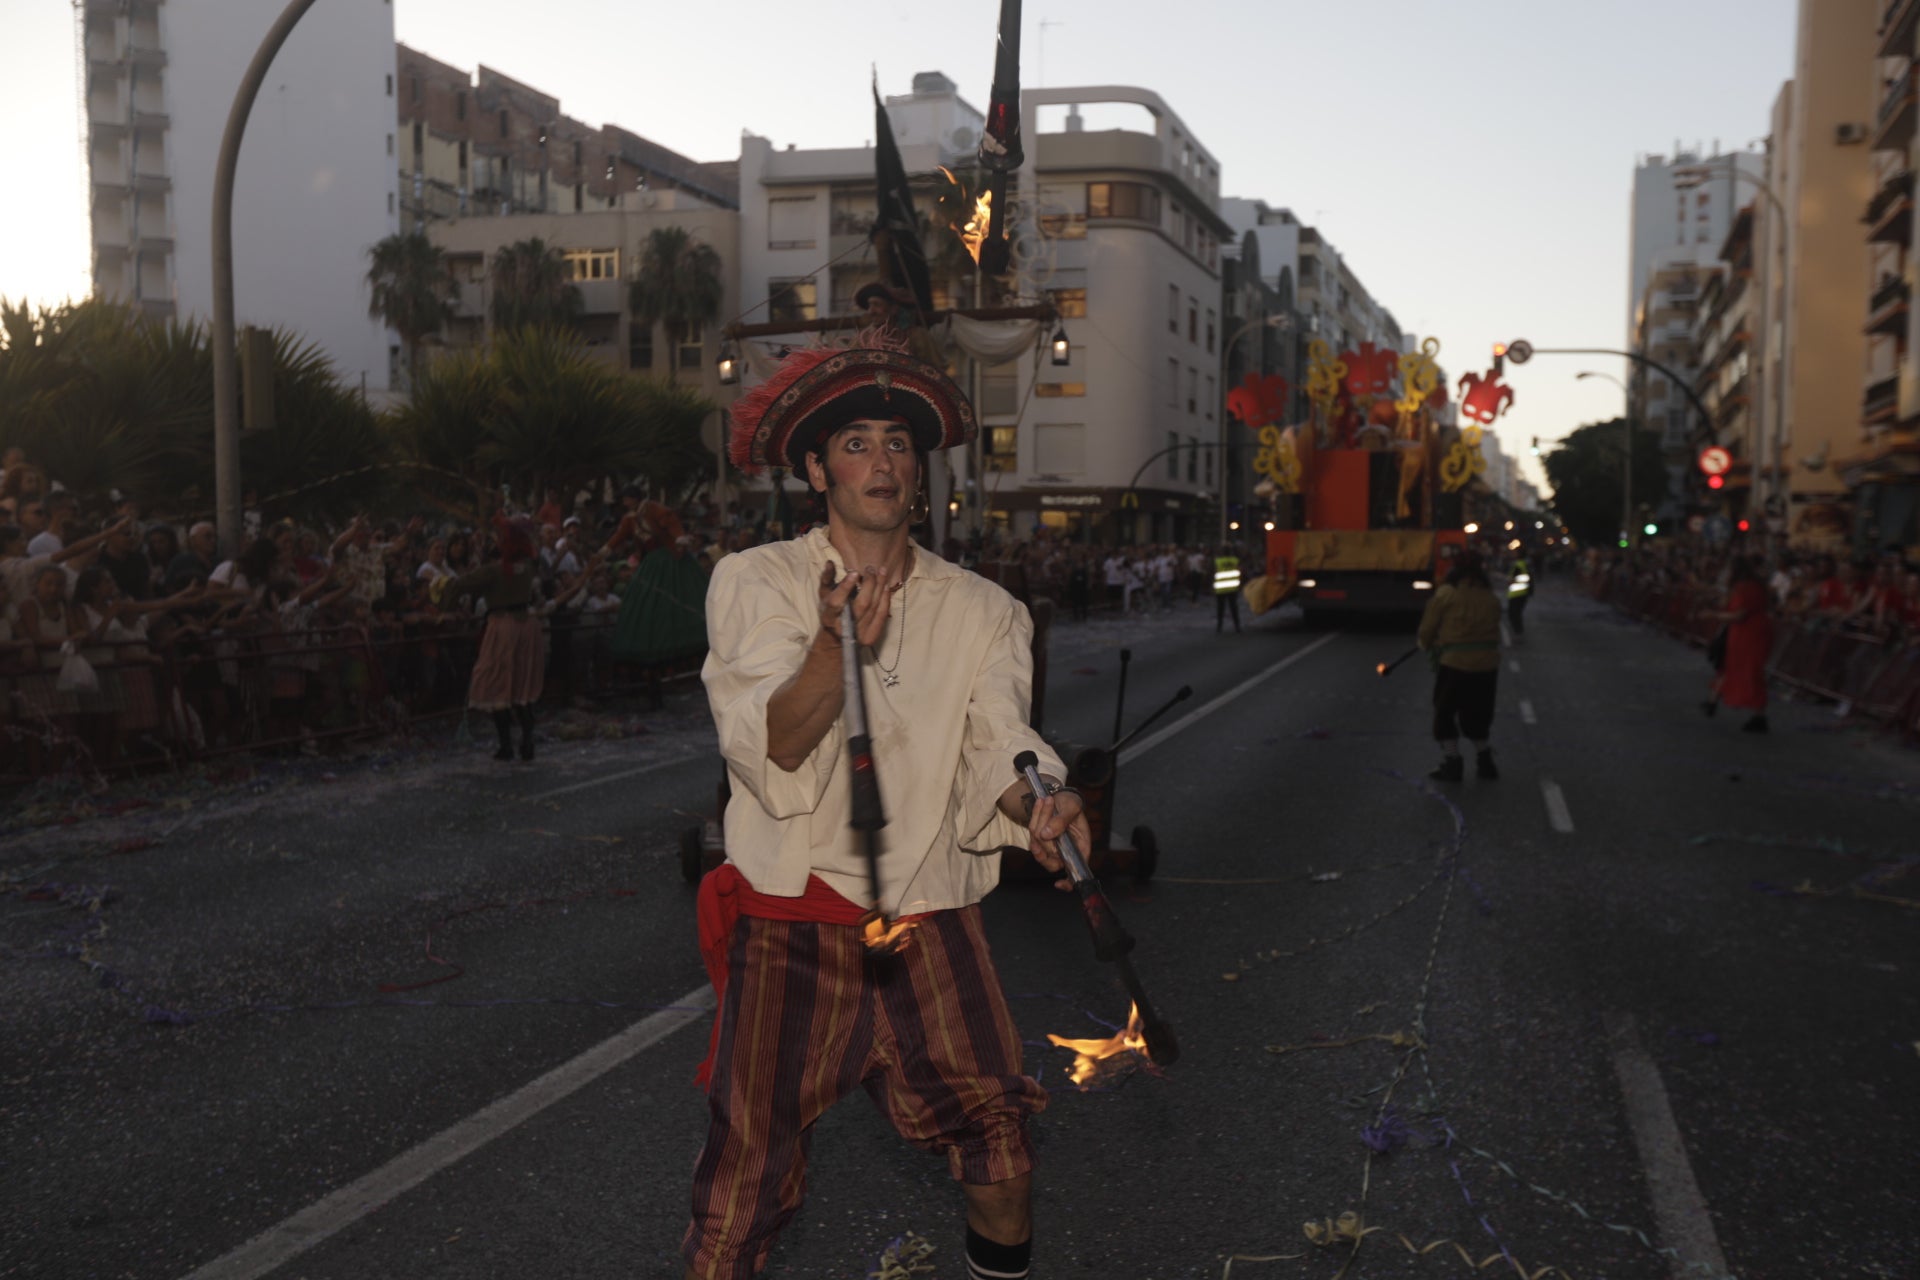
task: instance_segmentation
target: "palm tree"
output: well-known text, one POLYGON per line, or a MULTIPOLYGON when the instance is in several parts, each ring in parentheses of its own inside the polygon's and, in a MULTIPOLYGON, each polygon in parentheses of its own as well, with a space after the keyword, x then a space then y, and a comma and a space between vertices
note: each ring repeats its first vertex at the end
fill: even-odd
POLYGON ((371 293, 369 315, 380 319, 399 335, 406 350, 409 384, 418 373, 420 348, 425 339, 438 332, 452 314, 457 287, 443 251, 422 231, 387 236, 369 249, 370 267, 366 277, 371 293))
POLYGON ((497 332, 527 327, 570 326, 582 312, 582 301, 578 289, 567 281, 566 264, 559 250, 535 238, 512 243, 496 251, 489 266, 492 295, 489 305, 490 320, 497 332))
MULTIPOLYGON (((721 259, 716 251, 679 226, 654 229, 646 241, 630 291, 633 322, 652 326, 663 321, 670 330, 696 330, 718 318, 724 296, 721 259)), ((669 379, 677 378, 677 353, 669 362, 669 379)))

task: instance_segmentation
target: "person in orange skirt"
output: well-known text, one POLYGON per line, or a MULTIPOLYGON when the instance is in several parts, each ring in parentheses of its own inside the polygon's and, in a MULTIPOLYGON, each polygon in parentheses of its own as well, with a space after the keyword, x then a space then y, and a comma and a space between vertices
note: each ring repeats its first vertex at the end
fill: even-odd
POLYGON ((470 682, 468 708, 490 713, 500 741, 494 759, 510 762, 515 756, 511 733, 517 720, 520 732, 518 757, 526 762, 534 759, 534 704, 542 697, 546 650, 541 618, 534 606, 538 569, 531 530, 525 522, 495 518, 498 557, 444 585, 441 598, 452 601, 463 595, 483 597, 486 605, 486 626, 470 682))
POLYGON ((1772 634, 1767 592, 1750 557, 1738 556, 1732 562, 1726 608, 1706 615, 1725 624, 1724 656, 1709 699, 1701 708, 1710 717, 1720 704, 1752 713, 1741 730, 1754 733, 1768 733, 1766 668, 1771 654, 1772 634))

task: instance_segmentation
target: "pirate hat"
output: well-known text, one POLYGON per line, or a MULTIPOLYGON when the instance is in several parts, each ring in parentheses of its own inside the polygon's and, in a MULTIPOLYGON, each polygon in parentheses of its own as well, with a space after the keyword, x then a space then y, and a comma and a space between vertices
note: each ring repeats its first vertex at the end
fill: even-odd
POLYGON ((835 430, 860 419, 905 421, 918 449, 929 452, 968 442, 978 434, 972 405, 943 370, 906 352, 874 346, 842 349, 808 349, 790 353, 771 377, 735 402, 729 456, 736 465, 751 472, 767 466, 804 467, 804 455, 835 430))

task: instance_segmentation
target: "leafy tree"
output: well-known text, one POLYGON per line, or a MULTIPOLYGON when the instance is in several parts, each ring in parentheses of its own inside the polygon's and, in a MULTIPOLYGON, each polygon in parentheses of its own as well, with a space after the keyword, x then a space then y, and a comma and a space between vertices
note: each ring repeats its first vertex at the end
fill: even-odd
POLYGON ((406 350, 410 380, 420 372, 420 349, 425 339, 437 333, 451 316, 457 287, 444 253, 423 231, 386 236, 369 250, 370 266, 366 279, 371 291, 369 314, 381 320, 399 335, 406 350))
POLYGON ((495 331, 508 331, 526 327, 569 326, 579 318, 583 305, 578 289, 567 281, 565 262, 559 250, 537 238, 510 243, 495 252, 490 265, 491 298, 489 304, 489 316, 495 331))
POLYGON ((412 460, 462 475, 478 486, 500 478, 527 489, 572 485, 607 475, 643 475, 651 485, 680 489, 714 464, 700 438, 700 425, 715 407, 698 393, 663 380, 625 375, 588 353, 569 332, 550 327, 520 329, 501 334, 488 348, 434 362, 411 400, 393 415, 394 431, 412 460))
MULTIPOLYGON (((1588 543, 1611 543, 1619 531, 1622 507, 1624 419, 1582 426, 1570 434, 1542 460, 1553 491, 1550 505, 1572 536, 1588 543)), ((1635 505, 1660 506, 1669 481, 1657 433, 1637 428, 1633 433, 1633 492, 1635 505)))
MULTIPOLYGON (((642 250, 637 271, 629 291, 633 321, 650 327, 663 322, 671 329, 705 326, 718 318, 724 297, 722 266, 718 252, 678 226, 653 229, 642 250)), ((677 376, 677 360, 669 361, 669 378, 677 376)))

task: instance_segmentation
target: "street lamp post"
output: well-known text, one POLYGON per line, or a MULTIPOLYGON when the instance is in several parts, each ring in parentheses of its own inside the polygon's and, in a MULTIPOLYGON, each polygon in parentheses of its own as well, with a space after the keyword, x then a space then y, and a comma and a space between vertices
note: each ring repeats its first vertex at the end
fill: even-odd
MULTIPOLYGON (((1251 318, 1240 326, 1222 347, 1218 433, 1220 460, 1218 472, 1219 544, 1227 543, 1229 517, 1228 510, 1228 417, 1225 401, 1230 392, 1229 375, 1232 353, 1241 339, 1254 328, 1271 327, 1286 330, 1291 329, 1292 319, 1285 312, 1251 318)), ((1264 374, 1264 359, 1260 363, 1260 371, 1264 374)))
POLYGON ((1592 377, 1606 378, 1621 388, 1623 395, 1623 423, 1625 431, 1625 448, 1623 454, 1623 499, 1621 537, 1630 540, 1632 524, 1632 478, 1634 427, 1631 412, 1630 393, 1625 383, 1613 375, 1595 371, 1582 371, 1576 374, 1576 381, 1592 377))

